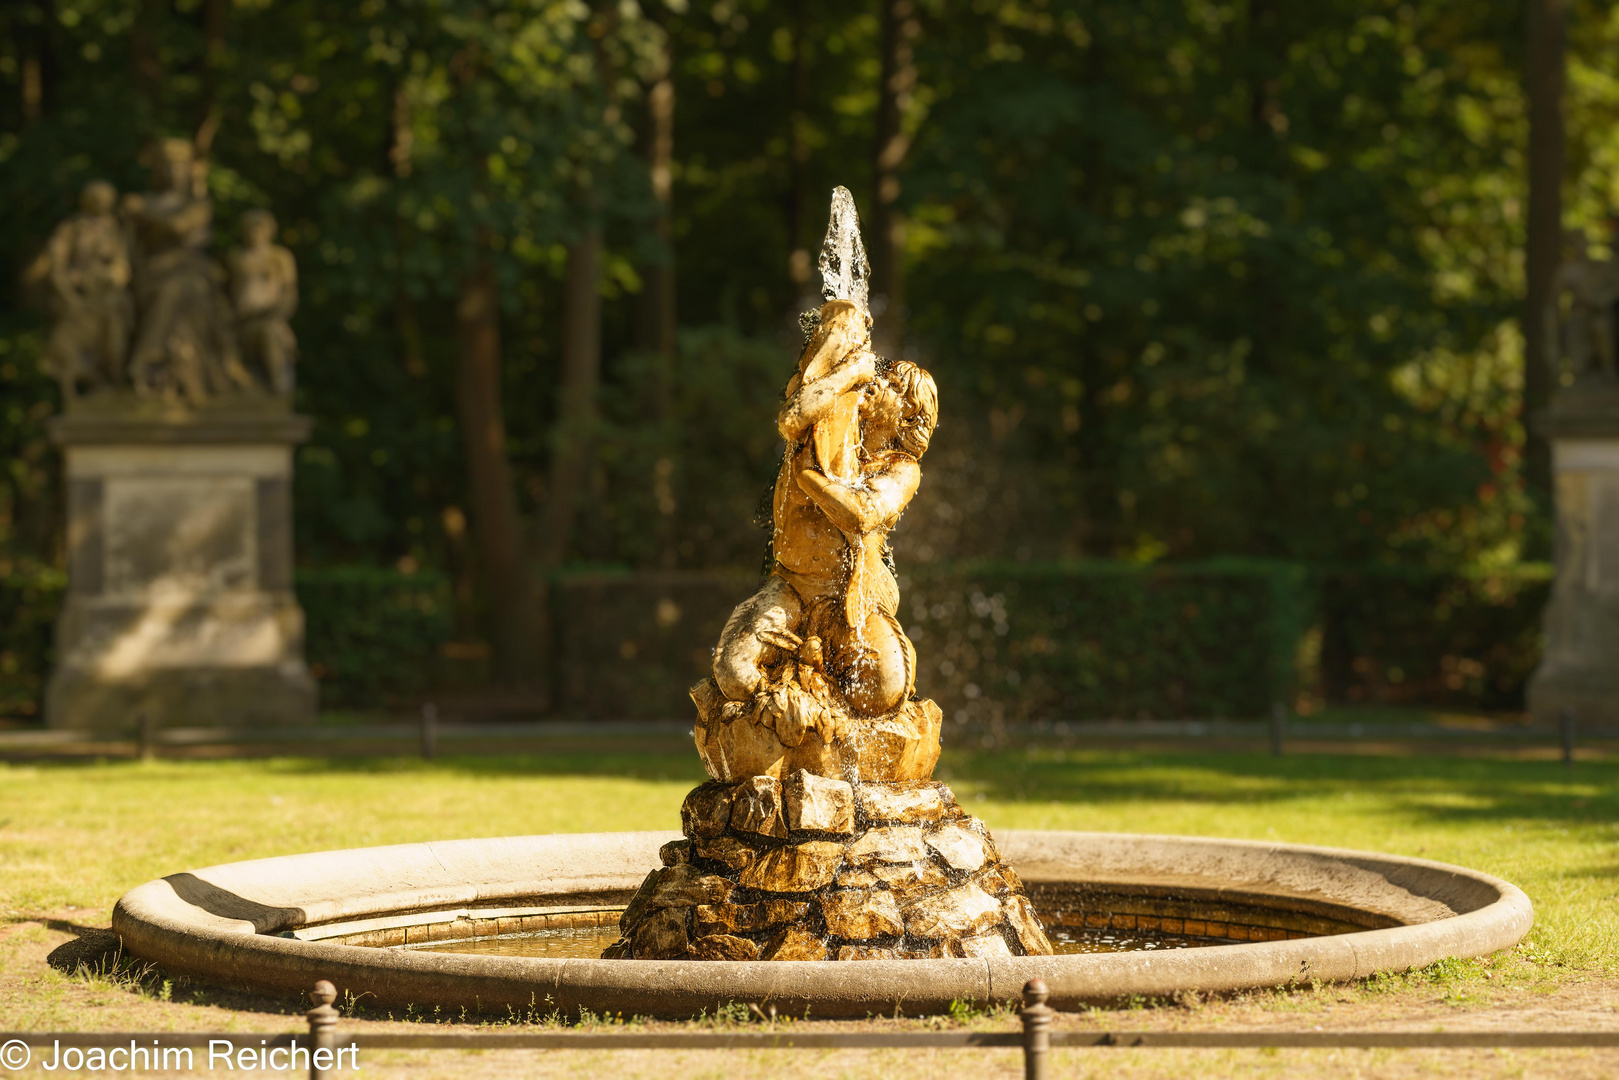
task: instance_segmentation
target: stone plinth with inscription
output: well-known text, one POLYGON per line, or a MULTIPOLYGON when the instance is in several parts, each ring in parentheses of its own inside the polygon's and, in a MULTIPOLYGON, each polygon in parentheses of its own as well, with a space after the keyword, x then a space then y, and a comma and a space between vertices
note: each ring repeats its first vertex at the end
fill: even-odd
POLYGON ((310 421, 268 400, 198 409, 124 402, 74 410, 52 421, 51 436, 64 453, 68 512, 69 592, 57 626, 57 662, 47 690, 46 713, 50 726, 66 728, 126 728, 144 716, 156 726, 208 726, 309 722, 316 713, 316 687, 303 657, 303 617, 292 586, 291 484, 293 447, 308 438, 310 421))
POLYGON ((1537 428, 1552 441, 1557 522, 1556 578, 1544 621, 1546 641, 1544 656, 1528 687, 1529 709, 1538 720, 1555 721, 1565 708, 1573 708, 1580 725, 1619 725, 1619 382, 1590 378, 1560 392, 1549 410, 1537 418, 1537 428))

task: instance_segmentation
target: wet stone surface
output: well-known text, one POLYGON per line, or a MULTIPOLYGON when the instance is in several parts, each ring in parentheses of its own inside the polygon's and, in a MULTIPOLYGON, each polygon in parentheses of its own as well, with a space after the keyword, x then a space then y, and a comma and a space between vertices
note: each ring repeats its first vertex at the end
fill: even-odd
POLYGON ((649 875, 620 919, 620 937, 601 953, 606 958, 748 960, 845 960, 1046 955, 1053 951, 1016 874, 1003 863, 984 825, 961 809, 947 786, 932 781, 886 784, 844 782, 800 771, 784 777, 757 776, 734 783, 707 782, 689 794, 681 815, 687 839, 666 844, 660 854, 665 866, 649 875))
MULTIPOLYGON (((600 957, 621 942, 617 928, 591 926, 495 936, 455 939, 410 948, 426 951, 559 959, 587 959, 600 957)), ((1107 929, 1054 926, 1049 936, 1056 955, 1134 951, 1156 951, 1237 944, 1230 940, 1155 933, 1124 932, 1107 929)), ((830 960, 899 959, 899 950, 890 946, 842 945, 830 960)), ((701 907, 694 917, 693 935, 698 939, 729 933, 720 923, 705 922, 701 907)), ((909 951, 906 958, 942 958, 948 955, 941 948, 930 954, 909 951)), ((745 930, 749 940, 772 936, 759 934, 745 930)), ((806 917, 806 906, 792 919, 806 917)), ((781 929, 781 923, 769 928, 773 934, 781 929)), ((963 953, 970 946, 965 939, 961 944, 963 953)))

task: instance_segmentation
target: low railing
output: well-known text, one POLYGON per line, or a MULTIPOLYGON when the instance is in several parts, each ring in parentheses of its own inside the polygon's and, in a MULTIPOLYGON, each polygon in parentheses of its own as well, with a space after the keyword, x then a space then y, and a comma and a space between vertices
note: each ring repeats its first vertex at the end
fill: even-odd
POLYGON ((360 1049, 503 1050, 686 1050, 1023 1048, 1025 1080, 1050 1080, 1050 1048, 1140 1047, 1189 1049, 1298 1048, 1474 1049, 1479 1048, 1619 1048, 1619 1031, 1165 1031, 1051 1030, 1056 1012, 1046 1004, 1048 988, 1038 977, 1024 985, 1019 1031, 816 1032, 785 1025, 762 1031, 695 1031, 359 1032, 340 1036, 335 986, 322 979, 310 994, 315 1006, 307 1012, 308 1034, 194 1033, 0 1032, 0 1068, 19 1074, 29 1063, 35 1048, 49 1048, 56 1068, 83 1069, 87 1049, 102 1048, 105 1060, 120 1050, 130 1055, 122 1068, 135 1071, 134 1055, 144 1053, 151 1069, 183 1064, 178 1051, 186 1050, 185 1070, 194 1068, 195 1050, 207 1050, 209 1069, 223 1056, 232 1068, 285 1071, 307 1067, 312 1080, 336 1080, 345 1070, 358 1071, 360 1049), (275 1053, 285 1052, 285 1064, 276 1064, 275 1053), (63 1058, 77 1052, 77 1063, 63 1058))
MULTIPOLYGON (((0 731, 0 759, 39 757, 154 757, 223 749, 242 754, 275 753, 324 756, 412 754, 431 760, 442 752, 469 755, 507 752, 527 744, 542 752, 547 744, 612 737, 685 739, 690 735, 690 721, 605 720, 520 722, 445 723, 433 705, 426 705, 418 718, 384 723, 226 728, 164 728, 148 722, 117 730, 28 729, 0 731)), ((1316 721, 1294 719, 1279 705, 1268 720, 1036 721, 1009 725, 997 732, 957 728, 947 732, 947 743, 972 747, 991 742, 1041 741, 1062 745, 1238 746, 1282 755, 1379 746, 1419 747, 1425 753, 1488 747, 1505 750, 1554 749, 1570 764, 1580 747, 1619 749, 1619 728, 1581 725, 1572 710, 1565 710, 1557 726, 1500 724, 1485 728, 1459 728, 1430 723, 1316 721)))

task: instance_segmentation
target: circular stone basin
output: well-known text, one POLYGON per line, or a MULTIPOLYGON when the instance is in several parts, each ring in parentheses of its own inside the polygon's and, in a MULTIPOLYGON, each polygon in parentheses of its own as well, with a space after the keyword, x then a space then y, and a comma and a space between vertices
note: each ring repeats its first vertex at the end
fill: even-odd
POLYGON ((260 990, 302 994, 320 978, 379 1007, 432 1006, 481 1010, 688 1016, 731 1002, 772 1003, 782 1013, 823 1017, 945 1012, 953 1000, 989 1003, 1016 999, 1028 978, 1043 977, 1058 1009, 1128 996, 1235 990, 1313 980, 1342 980, 1499 951, 1520 941, 1532 923, 1532 906, 1519 888, 1489 875, 1431 861, 1333 849, 1200 838, 1005 830, 996 834, 1003 856, 1019 873, 1052 936, 1218 946, 1078 952, 1039 957, 839 962, 640 961, 581 958, 557 950, 518 955, 488 945, 613 935, 621 910, 677 832, 535 836, 376 847, 241 862, 180 873, 140 886, 119 900, 112 921, 128 952, 174 973, 260 990), (464 952, 413 946, 497 938, 464 952))
MULTIPOLYGON (((1028 888, 1056 955, 1202 947, 1348 933, 1400 923, 1371 913, 1293 899, 1282 908, 1262 897, 1245 900, 1229 892, 1212 897, 1195 888, 1145 884, 1130 886, 1071 886, 1058 883, 1028 888)), ((619 908, 564 913, 538 905, 518 915, 479 916, 474 914, 422 913, 414 921, 357 931, 343 922, 293 935, 301 938, 351 945, 457 953, 562 959, 596 959, 620 938, 619 908)))

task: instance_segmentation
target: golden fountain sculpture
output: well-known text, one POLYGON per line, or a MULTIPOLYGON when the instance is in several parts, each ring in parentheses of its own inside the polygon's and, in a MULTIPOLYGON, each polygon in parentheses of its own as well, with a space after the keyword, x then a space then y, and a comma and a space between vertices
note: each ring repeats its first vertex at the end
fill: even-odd
POLYGON ((937 391, 932 377, 915 363, 881 359, 870 351, 869 270, 852 195, 841 186, 833 192, 829 226, 820 257, 824 305, 801 319, 807 340, 785 392, 777 426, 787 446, 774 488, 771 575, 754 595, 737 606, 720 636, 712 675, 690 691, 698 711, 694 742, 711 778, 689 794, 682 809, 683 840, 671 842, 621 917, 622 938, 603 954, 608 959, 844 960, 1043 955, 1052 951, 1017 875, 1002 860, 988 829, 959 806, 947 785, 930 780, 940 752, 941 709, 914 694, 916 652, 897 619, 899 592, 887 536, 920 486, 920 464, 937 422, 937 391))

